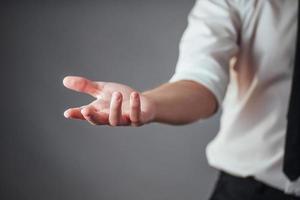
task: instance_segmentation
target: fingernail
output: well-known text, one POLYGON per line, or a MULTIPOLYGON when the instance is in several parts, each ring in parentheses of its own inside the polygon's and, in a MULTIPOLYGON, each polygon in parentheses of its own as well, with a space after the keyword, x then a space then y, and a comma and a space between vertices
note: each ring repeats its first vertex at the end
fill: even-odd
POLYGON ((132 98, 137 98, 137 96, 138 96, 136 92, 134 92, 130 95, 132 95, 132 98))
POLYGON ((120 100, 121 99, 121 95, 117 92, 113 94, 115 95, 114 96, 115 100, 120 100))
POLYGON ((63 113, 63 114, 65 118, 69 118, 69 115, 68 110, 63 113))

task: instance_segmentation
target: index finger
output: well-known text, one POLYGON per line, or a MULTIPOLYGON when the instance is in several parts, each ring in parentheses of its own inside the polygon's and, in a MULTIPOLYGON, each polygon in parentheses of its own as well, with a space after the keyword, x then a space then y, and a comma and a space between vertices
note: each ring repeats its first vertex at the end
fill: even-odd
POLYGON ((66 88, 79 92, 85 93, 90 95, 96 98, 99 94, 102 88, 101 84, 97 82, 97 83, 83 77, 75 76, 67 76, 63 79, 63 83, 66 88))

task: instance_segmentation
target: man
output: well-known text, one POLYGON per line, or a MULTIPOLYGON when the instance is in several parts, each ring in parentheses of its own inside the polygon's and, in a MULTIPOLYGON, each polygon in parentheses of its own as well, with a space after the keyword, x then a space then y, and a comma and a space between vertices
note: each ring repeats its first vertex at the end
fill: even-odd
POLYGON ((294 132, 300 132, 296 124, 297 117, 286 118, 289 109, 289 116, 299 116, 294 111, 299 109, 295 104, 300 101, 296 88, 295 72, 300 66, 295 63, 297 30, 298 0, 198 0, 189 16, 189 24, 181 40, 179 57, 176 71, 170 81, 154 89, 140 93, 132 88, 118 83, 100 82, 93 82, 84 78, 68 76, 64 80, 64 85, 73 90, 90 94, 96 98, 94 102, 79 108, 68 109, 65 113, 66 118, 86 120, 92 124, 117 126, 122 125, 140 126, 152 122, 156 122, 172 124, 186 124, 214 115, 222 106, 223 110, 220 131, 207 148, 207 157, 211 166, 221 170, 221 174, 210 200, 237 200, 258 199, 285 200, 300 199, 299 164, 300 158, 295 156, 299 152, 300 142, 294 132), (230 62, 233 58, 236 62, 230 62))

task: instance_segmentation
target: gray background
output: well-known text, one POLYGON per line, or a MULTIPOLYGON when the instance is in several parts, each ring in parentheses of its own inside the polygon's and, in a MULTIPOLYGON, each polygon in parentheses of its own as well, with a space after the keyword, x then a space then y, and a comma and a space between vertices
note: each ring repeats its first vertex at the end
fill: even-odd
POLYGON ((155 1, 137 0, 118 1, 114 0, 88 1, 80 1, 28 1, 0 2, 0 16, 1 122, 0 147, 0 199, 11 200, 52 200, 56 199, 91 200, 205 200, 211 192, 217 172, 208 166, 205 156, 205 145, 216 135, 218 128, 219 114, 208 120, 185 126, 173 126, 158 124, 153 124, 138 128, 120 127, 115 128, 105 127, 96 127, 83 122, 65 120, 62 114, 67 107, 81 105, 91 101, 90 97, 70 91, 62 87, 62 78, 67 75, 82 75, 94 80, 122 82, 141 91, 152 88, 168 80, 174 72, 178 54, 178 43, 187 23, 187 16, 195 1, 190 0, 159 0, 155 1))

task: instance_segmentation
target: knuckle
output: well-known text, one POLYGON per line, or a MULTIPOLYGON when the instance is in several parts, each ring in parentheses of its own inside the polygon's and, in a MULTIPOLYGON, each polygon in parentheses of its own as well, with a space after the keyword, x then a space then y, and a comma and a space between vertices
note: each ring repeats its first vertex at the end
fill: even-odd
POLYGON ((90 114, 89 110, 85 108, 81 110, 82 115, 87 116, 91 115, 90 114))
POLYGON ((131 123, 134 124, 139 124, 141 122, 137 119, 131 119, 131 123))
POLYGON ((133 127, 138 127, 142 125, 141 123, 137 122, 132 122, 131 125, 133 127))
POLYGON ((136 114, 132 113, 130 115, 130 121, 133 123, 137 123, 138 122, 138 118, 136 114))
POLYGON ((81 84, 79 88, 81 88, 78 90, 83 91, 87 88, 88 82, 88 81, 82 78, 79 79, 81 84))
POLYGON ((133 104, 132 103, 131 108, 135 110, 139 109, 139 105, 137 104, 133 104))

